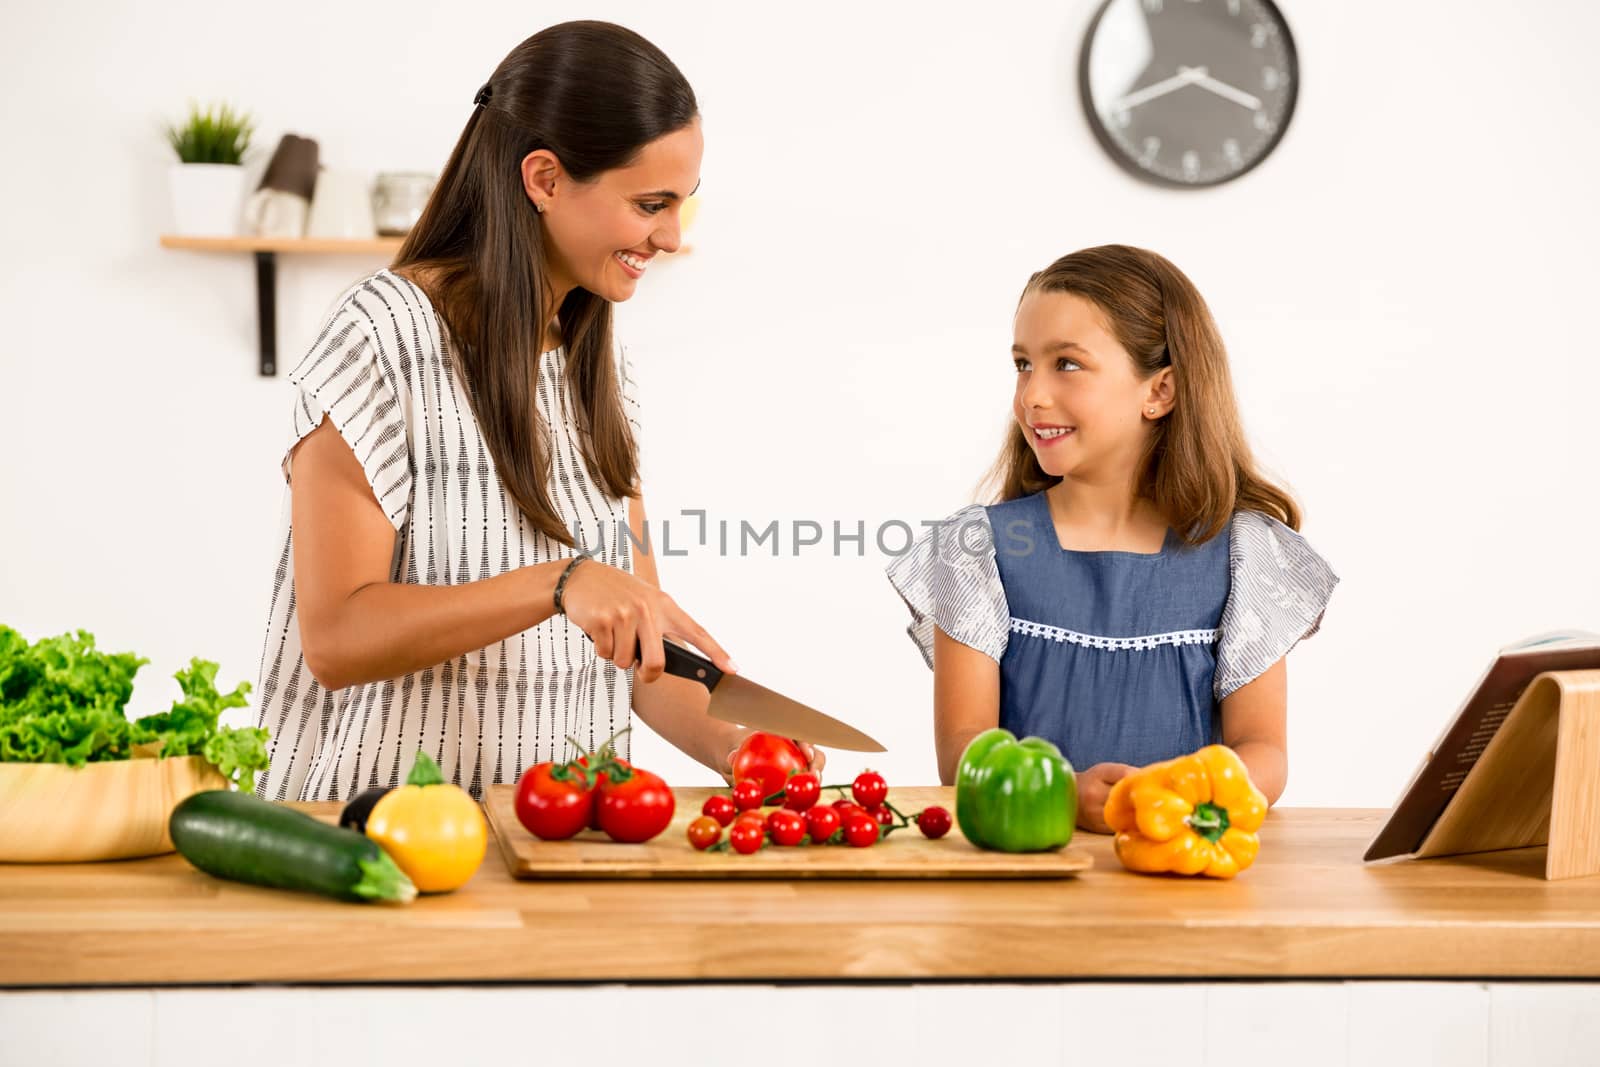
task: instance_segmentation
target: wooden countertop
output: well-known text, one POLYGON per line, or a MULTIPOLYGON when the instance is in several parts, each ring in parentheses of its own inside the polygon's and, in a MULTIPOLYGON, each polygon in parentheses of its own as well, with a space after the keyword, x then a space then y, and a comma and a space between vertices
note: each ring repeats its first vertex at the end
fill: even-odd
MULTIPOLYGON (((405 907, 348 904, 214 880, 176 856, 73 866, 0 866, 0 983, 8 986, 284 982, 454 982, 487 980, 1074 978, 1135 977, 1600 977, 1600 877, 1553 882, 1541 878, 1544 848, 1364 867, 1359 858, 1383 816, 1378 810, 1280 809, 1268 816, 1258 863, 1232 882, 1137 876, 1120 868, 1108 837, 1079 833, 1073 843, 1094 855, 1094 869, 1062 881, 515 882, 493 843, 475 879, 453 895, 421 898, 405 907)), ((951 804, 948 789, 896 789, 897 801, 951 804)), ((330 818, 337 804, 301 805, 330 818)))

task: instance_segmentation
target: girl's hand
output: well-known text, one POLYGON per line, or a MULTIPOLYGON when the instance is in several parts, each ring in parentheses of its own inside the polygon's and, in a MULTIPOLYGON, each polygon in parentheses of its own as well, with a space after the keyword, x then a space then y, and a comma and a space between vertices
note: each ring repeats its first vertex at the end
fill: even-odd
POLYGON ((1104 817, 1104 807, 1112 786, 1122 778, 1138 769, 1130 765, 1105 761, 1076 774, 1078 795, 1077 826, 1091 832, 1107 834, 1112 832, 1104 817))
MULTIPOLYGON (((817 774, 820 782, 826 761, 825 752, 808 743, 793 739, 808 762, 807 770, 817 774)), ((738 745, 729 750, 723 762, 722 776, 730 786, 736 784, 733 779, 732 766, 733 757, 738 752, 738 745)))
POLYGON ((562 596, 567 616, 593 641, 596 653, 624 670, 637 665, 636 683, 648 684, 658 680, 664 671, 663 637, 671 637, 686 641, 704 653, 721 671, 737 673, 737 668, 723 648, 669 596, 650 583, 617 568, 592 560, 578 565, 569 576, 562 596), (636 660, 636 649, 643 657, 636 660))

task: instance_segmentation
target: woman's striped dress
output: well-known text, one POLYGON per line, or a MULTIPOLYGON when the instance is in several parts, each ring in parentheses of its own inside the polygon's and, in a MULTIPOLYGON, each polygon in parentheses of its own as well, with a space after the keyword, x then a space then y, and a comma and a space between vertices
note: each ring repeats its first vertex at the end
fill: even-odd
MULTIPOLYGON (((591 747, 630 723, 632 675, 597 657, 587 636, 562 615, 501 642, 404 677, 328 691, 306 669, 296 615, 290 501, 286 483, 259 687, 258 725, 268 728, 271 766, 256 791, 272 800, 341 800, 369 787, 398 785, 420 748, 437 759, 445 777, 480 797, 484 785, 514 781, 529 764, 566 755, 569 734, 591 747)), ((292 447, 328 417, 354 451, 377 500, 397 532, 390 580, 410 584, 457 585, 574 553, 528 525, 498 478, 436 314, 421 288, 385 268, 355 284, 339 301, 309 352, 288 379, 296 388, 292 435, 282 463, 287 484, 292 447)), ((606 564, 632 571, 626 501, 607 497, 583 464, 563 380, 564 348, 542 354, 536 399, 553 444, 549 493, 567 525, 606 564)), ((625 412, 638 436, 638 405, 624 356, 618 356, 625 412)))

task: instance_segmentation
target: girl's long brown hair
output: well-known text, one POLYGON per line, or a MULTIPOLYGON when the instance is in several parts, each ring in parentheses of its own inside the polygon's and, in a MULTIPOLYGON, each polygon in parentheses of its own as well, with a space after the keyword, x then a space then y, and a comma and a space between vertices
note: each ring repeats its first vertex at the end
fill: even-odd
MULTIPOLYGON (((1140 467, 1138 493, 1152 501, 1187 544, 1203 543, 1223 530, 1236 510, 1259 510, 1298 531, 1301 512, 1290 494, 1261 475, 1243 432, 1224 346, 1208 307, 1190 280, 1164 257, 1144 249, 1109 244, 1068 254, 1030 278, 1023 293, 1072 293, 1091 301, 1104 315, 1112 333, 1131 357, 1142 381, 1171 365, 1176 396, 1171 413, 1153 424, 1140 467)), ((1035 494, 1061 481, 1043 471, 1021 428, 1012 420, 1002 452, 984 484, 997 487, 996 502, 1035 494)))
MULTIPOLYGON (((538 149, 549 149, 578 183, 632 162, 647 143, 689 125, 699 113, 694 93, 676 66, 656 47, 626 28, 603 22, 579 21, 552 26, 522 42, 505 57, 488 81, 488 101, 475 107, 419 220, 406 239, 391 269, 420 268, 431 278, 429 295, 450 335, 481 432, 505 488, 532 525, 563 545, 575 544, 547 493, 551 459, 550 435, 535 404, 539 359, 554 297, 549 270, 550 250, 541 218, 523 189, 522 158, 538 149)), ((613 353, 611 302, 575 287, 556 312, 566 354, 565 379, 586 467, 610 497, 621 498, 637 491, 638 449, 623 412, 613 353)))

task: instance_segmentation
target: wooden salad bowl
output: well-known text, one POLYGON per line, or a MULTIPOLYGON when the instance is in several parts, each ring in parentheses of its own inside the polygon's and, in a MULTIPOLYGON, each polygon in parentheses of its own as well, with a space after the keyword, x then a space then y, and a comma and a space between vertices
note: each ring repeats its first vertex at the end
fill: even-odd
POLYGON ((62 764, 0 762, 0 862, 61 863, 120 859, 161 854, 175 850, 166 827, 175 805, 198 791, 228 788, 228 781, 202 756, 171 758, 139 758, 90 763, 78 769, 62 764))

